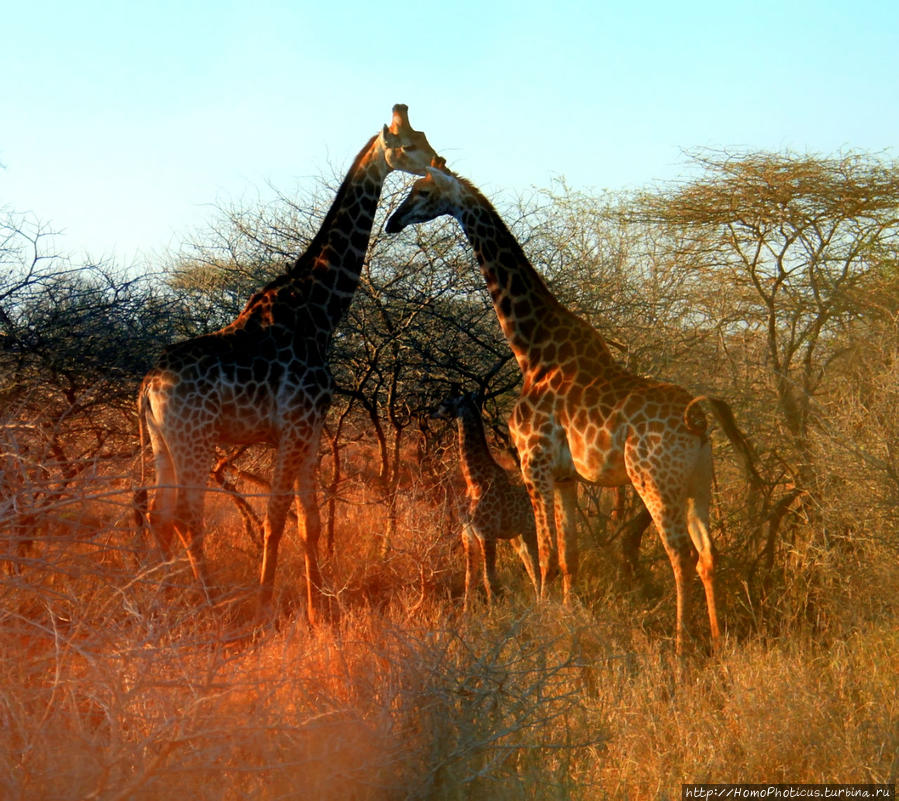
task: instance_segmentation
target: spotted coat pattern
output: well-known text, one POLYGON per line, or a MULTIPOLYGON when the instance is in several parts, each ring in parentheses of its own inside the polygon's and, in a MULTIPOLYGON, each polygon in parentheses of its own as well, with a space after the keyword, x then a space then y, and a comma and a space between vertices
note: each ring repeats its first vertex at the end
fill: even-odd
POLYGON ((443 401, 431 417, 457 420, 460 465, 465 483, 468 505, 464 515, 462 538, 466 561, 465 602, 466 608, 474 580, 475 548, 479 549, 483 558, 483 579, 488 601, 501 592, 496 576, 496 544, 498 540, 512 540, 538 595, 539 591, 540 571, 535 522, 529 496, 523 485, 514 481, 506 470, 494 459, 487 442, 479 403, 474 393, 452 394, 443 401))
POLYGON ((353 297, 366 253, 383 181, 393 168, 420 174, 436 156, 424 134, 410 128, 406 106, 396 105, 391 126, 372 137, 355 158, 319 230, 307 249, 285 272, 252 296, 238 318, 221 330, 169 346, 143 381, 138 402, 142 431, 146 429, 155 459, 156 483, 148 524, 168 554, 175 532, 185 545, 195 575, 208 592, 209 582, 203 554, 203 498, 216 444, 269 443, 276 450, 263 534, 264 542, 260 584, 260 611, 271 603, 279 544, 288 510, 295 496, 306 565, 308 614, 311 621, 322 600, 317 551, 320 523, 313 483, 320 435, 334 387, 327 355, 333 331, 353 297))
POLYGON ((456 218, 470 242, 492 298, 498 319, 523 375, 523 388, 510 419, 510 430, 520 458, 522 473, 532 502, 538 533, 543 594, 555 544, 567 602, 576 576, 578 555, 575 533, 576 479, 608 487, 632 483, 651 515, 673 567, 677 594, 676 637, 678 652, 683 648, 688 598, 687 578, 694 565, 704 585, 713 644, 719 637, 714 578, 714 552, 707 528, 712 466, 705 415, 694 397, 681 387, 635 375, 615 362, 605 341, 595 329, 558 302, 489 201, 472 184, 439 167, 418 180, 386 225, 391 232, 447 214, 456 218))

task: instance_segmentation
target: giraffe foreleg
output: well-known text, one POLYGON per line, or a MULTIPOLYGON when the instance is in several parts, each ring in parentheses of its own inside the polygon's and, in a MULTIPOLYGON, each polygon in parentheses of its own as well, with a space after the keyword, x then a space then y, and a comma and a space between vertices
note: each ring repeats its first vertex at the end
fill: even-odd
POLYGON ((539 561, 540 583, 540 592, 539 596, 541 600, 546 597, 547 586, 556 562, 556 537, 553 493, 551 487, 542 491, 526 481, 532 503, 537 534, 537 544, 539 561))
POLYGON ((303 542, 306 583, 307 617, 313 625, 317 611, 321 611, 327 619, 331 619, 333 612, 330 601, 325 597, 318 558, 318 551, 321 528, 321 523, 315 482, 314 459, 300 474, 297 484, 297 501, 298 527, 303 542))
POLYGON ((178 487, 173 526, 169 531, 174 530, 184 546, 193 574, 200 585, 208 601, 212 600, 213 593, 209 578, 203 547, 204 532, 203 527, 203 513, 205 486, 198 475, 189 474, 182 478, 183 484, 178 487))
POLYGON ((574 479, 556 482, 555 523, 559 566, 563 582, 563 599, 566 604, 571 603, 571 595, 577 574, 579 557, 575 523, 576 518, 577 485, 574 479))
POLYGON ((470 524, 467 521, 463 526, 461 536, 465 560, 465 585, 463 601, 463 610, 467 612, 469 607, 469 600, 474 584, 475 561, 478 559, 475 552, 479 547, 476 542, 476 537, 470 524))
MULTIPOLYGON (((532 506, 539 562, 539 601, 546 597, 548 583, 557 562, 556 550, 555 497, 552 478, 548 463, 537 454, 529 450, 527 441, 519 441, 516 435, 516 447, 521 457, 521 473, 532 506)), ((510 424, 514 422, 514 414, 510 424)))
POLYGON ((491 537, 487 537, 479 535, 478 537, 483 554, 483 560, 484 584, 487 596, 488 605, 492 603, 494 599, 499 597, 502 593, 502 589, 497 580, 496 573, 496 540, 491 537))
MULTIPOLYGON (((522 535, 513 540, 516 549, 535 590, 536 598, 540 598, 541 579, 540 562, 536 531, 533 527, 528 527, 522 535)), ((531 514, 530 507, 527 514, 531 514)))
MULTIPOLYGON (((294 477, 293 464, 279 453, 276 459, 263 529, 263 551, 259 590, 259 608, 258 615, 260 619, 271 614, 274 583, 278 560, 278 552, 288 510, 294 499, 293 489, 294 477)), ((310 607, 307 613, 313 623, 314 613, 310 607)))

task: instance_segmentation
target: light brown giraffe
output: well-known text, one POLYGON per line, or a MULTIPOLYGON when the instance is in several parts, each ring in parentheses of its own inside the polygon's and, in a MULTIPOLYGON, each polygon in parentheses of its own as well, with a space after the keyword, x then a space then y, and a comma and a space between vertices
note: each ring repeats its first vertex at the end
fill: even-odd
POLYGON ((320 523, 314 487, 314 477, 321 431, 334 388, 327 355, 334 328, 348 307, 358 283, 383 182, 393 169, 420 174, 436 155, 423 133, 411 129, 404 104, 393 108, 392 124, 370 139, 355 158, 321 226, 305 252, 285 272, 252 296, 239 316, 224 329, 169 346, 143 381, 139 396, 139 416, 152 444, 156 471, 156 488, 148 520, 164 551, 169 552, 175 531, 185 546, 195 575, 205 588, 210 587, 203 555, 203 498, 216 444, 267 443, 275 447, 273 475, 263 530, 264 543, 260 583, 260 613, 271 603, 279 544, 289 506, 296 496, 299 528, 304 542, 307 586, 307 614, 314 623, 316 606, 322 601, 317 551, 320 523))
MULTIPOLYGON (((706 420, 697 399, 681 387, 635 375, 617 364, 601 334, 558 302, 490 203, 471 183, 442 169, 430 169, 386 223, 389 233, 448 213, 457 219, 473 248, 503 330, 523 374, 523 388, 510 420, 510 429, 533 506, 537 526, 544 595, 553 542, 557 547, 564 597, 568 602, 578 566, 575 533, 576 479, 606 486, 633 485, 649 511, 672 565, 676 586, 676 648, 683 651, 688 599, 687 577, 694 563, 704 585, 713 646, 720 640, 714 577, 715 555, 708 529, 712 459, 706 420)), ((738 447, 746 446, 722 400, 706 399, 725 430, 738 447)))
POLYGON ((536 530, 531 502, 524 486, 513 481, 506 469, 496 462, 488 446, 481 414, 481 399, 473 393, 462 393, 457 391, 446 398, 432 414, 433 418, 457 421, 460 464, 465 483, 468 506, 463 515, 462 539, 466 562, 464 608, 467 608, 474 577, 475 547, 481 551, 484 585, 489 602, 502 591, 496 577, 496 540, 512 540, 539 598, 540 590, 540 569, 536 530))

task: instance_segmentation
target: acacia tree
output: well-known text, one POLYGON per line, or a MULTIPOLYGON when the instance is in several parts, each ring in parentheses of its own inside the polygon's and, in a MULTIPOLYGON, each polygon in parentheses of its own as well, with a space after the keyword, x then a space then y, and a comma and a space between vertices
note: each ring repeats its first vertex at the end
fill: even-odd
POLYGON ((872 310, 858 301, 881 279, 899 240, 899 166, 854 153, 832 158, 763 153, 735 154, 705 152, 695 158, 706 174, 686 185, 644 197, 641 210, 644 218, 673 230, 680 249, 670 255, 695 277, 697 291, 693 297, 698 314, 711 321, 730 357, 761 361, 767 391, 772 393, 777 414, 775 430, 768 435, 783 440, 787 448, 779 448, 790 482, 813 499, 823 490, 821 466, 816 462, 813 431, 826 428, 819 397, 832 362, 845 349, 847 328, 872 310))

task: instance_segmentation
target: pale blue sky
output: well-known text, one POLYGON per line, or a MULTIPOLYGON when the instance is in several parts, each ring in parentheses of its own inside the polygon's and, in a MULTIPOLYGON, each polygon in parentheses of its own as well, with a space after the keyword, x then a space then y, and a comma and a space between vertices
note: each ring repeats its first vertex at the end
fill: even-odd
POLYGON ((276 0, 131 3, 18 1, 3 8, 0 65, 0 210, 27 212, 64 233, 56 248, 74 258, 108 258, 123 266, 149 265, 216 216, 214 206, 269 196, 269 185, 302 197, 320 176, 344 170, 367 139, 389 120, 393 103, 408 103, 412 122, 455 169, 495 197, 547 186, 561 175, 575 188, 616 190, 678 179, 687 171, 682 151, 698 147, 770 149, 830 154, 849 148, 899 155, 899 4, 896 0, 708 2, 605 2, 456 0, 451 3, 280 2, 276 0))

